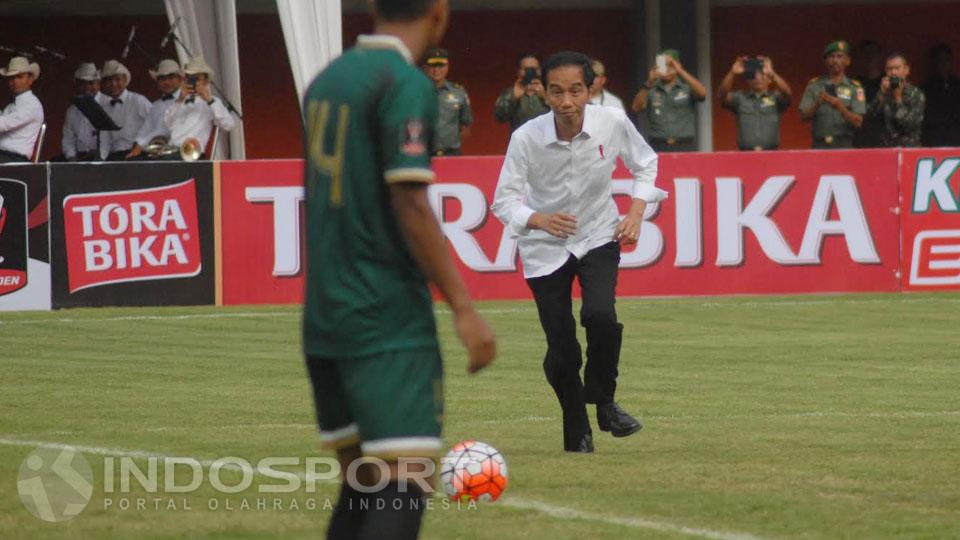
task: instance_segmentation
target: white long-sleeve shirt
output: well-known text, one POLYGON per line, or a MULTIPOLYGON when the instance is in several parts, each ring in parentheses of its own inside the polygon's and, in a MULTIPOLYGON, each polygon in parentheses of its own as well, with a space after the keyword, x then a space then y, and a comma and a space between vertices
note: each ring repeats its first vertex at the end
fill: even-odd
POLYGON ((517 239, 525 278, 546 276, 560 268, 571 255, 580 258, 592 249, 613 241, 620 214, 612 194, 612 175, 620 156, 634 177, 632 197, 655 203, 667 197, 666 192, 655 187, 658 158, 624 113, 615 108, 586 105, 582 130, 571 142, 558 140, 553 111, 529 121, 512 134, 491 209, 517 239), (577 216, 576 234, 564 239, 555 237, 545 231, 528 229, 527 222, 535 212, 547 213, 564 212, 577 216))
POLYGON ((188 138, 192 137, 199 140, 201 149, 206 147, 214 123, 223 131, 231 131, 235 125, 235 119, 218 98, 214 98, 212 105, 198 96, 193 102, 176 102, 164 112, 164 123, 171 133, 170 145, 180 146, 188 138))
POLYGON ((12 102, 5 107, 0 115, 0 149, 18 154, 28 158, 32 157, 37 137, 44 120, 44 111, 41 103, 30 89, 17 95, 12 102))
POLYGON ((181 90, 178 88, 174 93, 163 97, 153 102, 150 108, 146 119, 136 137, 136 143, 141 147, 145 147, 155 138, 161 136, 169 138, 171 133, 163 121, 164 114, 169 107, 173 105, 180 94, 181 90))
MULTIPOLYGON (((62 152, 66 158, 73 159, 80 153, 89 152, 95 150, 97 146, 97 138, 96 129, 75 105, 71 105, 67 110, 65 115, 61 148, 62 152)), ((99 102, 103 99, 99 93, 93 98, 99 102)))
POLYGON ((115 99, 105 94, 100 95, 100 104, 107 113, 121 129, 117 131, 106 131, 101 133, 101 150, 104 156, 108 153, 131 149, 134 145, 138 134, 148 115, 151 104, 147 98, 142 95, 125 89, 118 97, 119 102, 114 103, 115 99))

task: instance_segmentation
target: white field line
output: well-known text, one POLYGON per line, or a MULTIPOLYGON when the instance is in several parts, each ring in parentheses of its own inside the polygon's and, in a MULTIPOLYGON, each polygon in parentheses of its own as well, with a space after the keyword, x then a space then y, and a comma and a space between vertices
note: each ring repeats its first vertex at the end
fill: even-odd
MULTIPOLYGON (((98 322, 174 320, 279 317, 301 317, 301 311, 264 312, 239 312, 163 315, 121 316, 96 318, 54 317, 25 320, 0 320, 0 326, 9 325, 26 325, 56 323, 79 323, 98 322)), ((944 303, 951 304, 960 304, 960 298, 904 298, 894 297, 889 299, 850 300, 840 299, 770 301, 766 302, 712 302, 690 303, 691 307, 719 308, 796 307, 830 305, 858 305, 944 303)), ((530 300, 531 307, 521 308, 479 308, 479 313, 488 315, 504 314, 537 313, 530 300)), ((621 300, 633 300, 642 299, 648 302, 655 302, 678 299, 682 297, 622 297, 621 300)), ((444 308, 436 308, 435 313, 449 316, 450 311, 444 308)), ((639 304, 621 303, 620 308, 631 309, 639 304)), ((642 307, 650 307, 647 303, 642 307)))
MULTIPOLYGON (((684 526, 669 522, 644 518, 611 516, 578 510, 573 508, 558 506, 539 501, 515 497, 505 497, 499 504, 522 510, 530 510, 560 519, 590 521, 632 528, 674 533, 714 540, 764 540, 761 538, 750 534, 684 526)), ((154 458, 163 459, 182 456, 173 456, 161 453, 139 450, 77 445, 55 442, 4 438, 0 438, 0 445, 34 448, 43 448, 60 449, 71 448, 86 454, 113 457, 128 457, 142 459, 154 458)), ((254 466, 229 463, 224 465, 223 469, 234 470, 246 473, 262 474, 272 472, 254 466)), ((204 467, 210 467, 216 460, 196 459, 204 467)), ((307 476, 302 473, 294 473, 304 481, 307 476)), ((336 483, 336 481, 329 481, 325 483, 336 483)))
MULTIPOLYGON (((960 417, 960 411, 914 411, 892 412, 854 412, 832 411, 808 411, 804 412, 781 414, 687 415, 638 415, 641 421, 704 420, 753 420, 791 418, 851 418, 884 419, 939 418, 960 417)), ((123 429, 124 433, 155 433, 194 430, 221 431, 270 430, 317 430, 316 424, 293 423, 287 424, 247 424, 204 426, 163 426, 134 429, 123 429)), ((529 423, 546 423, 560 420, 556 417, 546 416, 529 416, 520 418, 482 420, 482 424, 495 425, 529 423)), ((43 435, 66 436, 77 436, 91 433, 80 430, 52 430, 50 431, 8 433, 8 435, 30 436, 43 435)))

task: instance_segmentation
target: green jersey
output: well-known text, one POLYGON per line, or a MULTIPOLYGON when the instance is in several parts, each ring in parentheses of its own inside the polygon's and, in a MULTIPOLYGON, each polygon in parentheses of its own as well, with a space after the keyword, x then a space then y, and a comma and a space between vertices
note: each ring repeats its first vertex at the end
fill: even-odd
POLYGON ((361 36, 356 46, 329 65, 311 84, 304 98, 307 275, 304 314, 304 348, 306 355, 324 358, 358 357, 417 347, 438 347, 431 295, 425 279, 408 250, 391 207, 389 183, 400 181, 429 182, 433 180, 429 151, 437 113, 436 93, 431 82, 414 66, 409 52, 400 40, 389 36, 361 36))

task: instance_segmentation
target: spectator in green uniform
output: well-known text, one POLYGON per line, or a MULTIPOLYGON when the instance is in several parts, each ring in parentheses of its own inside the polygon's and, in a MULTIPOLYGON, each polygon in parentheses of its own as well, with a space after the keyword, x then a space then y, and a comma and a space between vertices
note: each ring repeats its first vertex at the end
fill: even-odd
POLYGON ((664 72, 656 68, 651 70, 647 82, 634 97, 631 108, 635 112, 645 111, 648 124, 647 139, 656 152, 679 152, 695 150, 696 124, 696 103, 704 101, 707 94, 706 88, 692 75, 685 70, 680 62, 680 53, 672 48, 661 52, 666 60, 666 68, 664 72))
POLYGON ((449 69, 449 55, 447 49, 435 48, 429 51, 425 60, 424 69, 428 77, 434 84, 437 93, 438 109, 438 115, 432 147, 433 157, 461 155, 461 141, 469 135, 473 120, 469 97, 464 87, 460 85, 447 80, 449 69))
POLYGON ((800 105, 801 120, 812 122, 813 149, 829 149, 852 148, 855 131, 861 127, 866 109, 865 91, 858 81, 848 78, 845 74, 850 64, 849 45, 846 41, 833 41, 826 46, 823 55, 827 73, 823 76, 813 78, 806 87, 800 105))
POLYGON ((531 53, 525 53, 519 57, 517 75, 514 86, 503 91, 496 102, 494 112, 496 121, 509 124, 512 132, 531 119, 549 112, 549 107, 546 101, 545 92, 540 73, 540 62, 537 56, 531 53))
POLYGON ((887 56, 885 67, 886 76, 882 79, 879 92, 868 108, 868 115, 876 118, 882 127, 880 137, 883 147, 920 147, 926 99, 923 91, 908 81, 910 67, 903 53, 893 53, 887 56))
POLYGON ((790 104, 792 93, 790 85, 774 71, 772 61, 766 57, 749 58, 743 56, 738 57, 720 85, 719 95, 722 106, 736 114, 737 122, 738 146, 739 150, 774 150, 780 147, 780 129, 782 114, 790 104), (732 91, 734 80, 737 76, 743 76, 749 86, 749 92, 732 91), (775 87, 771 92, 771 84, 775 87))

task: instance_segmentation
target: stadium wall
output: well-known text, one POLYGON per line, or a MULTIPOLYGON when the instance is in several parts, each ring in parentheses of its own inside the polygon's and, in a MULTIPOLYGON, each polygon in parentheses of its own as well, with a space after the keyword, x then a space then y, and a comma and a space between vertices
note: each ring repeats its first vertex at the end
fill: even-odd
MULTIPOLYGON (((639 244, 623 248, 618 293, 625 296, 818 293, 960 290, 960 151, 942 149, 814 152, 675 154, 661 156, 658 184, 670 193, 669 199, 648 208, 639 244)), ((303 162, 295 159, 238 162, 0 165, 0 311, 90 306, 217 305, 297 303, 302 299, 304 268, 303 162)), ((429 198, 473 296, 480 299, 529 299, 517 255, 517 245, 489 210, 503 157, 460 157, 435 160, 438 181, 430 187, 429 198)), ((613 193, 623 211, 627 207, 632 179, 621 166, 614 175, 613 193)))
MULTIPOLYGON (((855 42, 865 38, 877 39, 888 49, 903 49, 914 63, 913 80, 922 81, 926 76, 923 58, 926 47, 943 40, 960 50, 960 39, 953 26, 960 17, 960 3, 909 2, 848 5, 840 2, 825 4, 810 5, 752 6, 713 6, 711 13, 713 80, 719 82, 737 53, 769 53, 794 90, 796 104, 808 79, 822 71, 820 53, 825 43, 841 37, 855 42)), ((529 50, 545 53, 561 49, 581 49, 604 60, 611 78, 610 89, 627 100, 637 88, 634 43, 638 38, 628 9, 456 12, 444 44, 454 54, 451 79, 464 84, 470 91, 477 121, 472 135, 464 144, 465 153, 477 155, 502 155, 509 134, 505 126, 493 122, 493 105, 498 93, 508 86, 517 54, 529 50)), ((73 91, 72 76, 77 62, 119 57, 131 25, 137 25, 137 42, 153 56, 168 25, 164 16, 86 17, 1 18, 5 46, 26 48, 36 43, 69 53, 68 61, 61 62, 41 57, 42 74, 35 89, 45 106, 49 128, 43 159, 59 154, 62 119, 73 91)), ((247 156, 251 159, 300 157, 302 148, 297 100, 279 21, 273 14, 242 14, 238 19, 240 60, 247 156)), ((153 60, 135 47, 126 62, 133 74, 132 89, 156 100, 159 92, 146 73, 153 60)), ((800 122, 793 106, 783 121, 783 149, 804 149, 810 146, 809 126, 800 122)), ((714 106, 714 148, 733 149, 736 141, 733 115, 714 106)), ((371 23, 366 15, 350 14, 344 17, 344 44, 350 47, 359 33, 369 31, 371 23)), ((5 87, 1 87, 0 104, 10 99, 5 87)), ((172 44, 161 55, 173 56, 172 44)))

